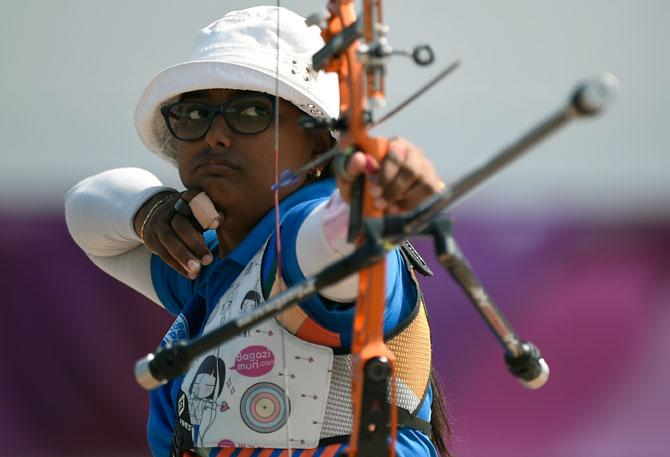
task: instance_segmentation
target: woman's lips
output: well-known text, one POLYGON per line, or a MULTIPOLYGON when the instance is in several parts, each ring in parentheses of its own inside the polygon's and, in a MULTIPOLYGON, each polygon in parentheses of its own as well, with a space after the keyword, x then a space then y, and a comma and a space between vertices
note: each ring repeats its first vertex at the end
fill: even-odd
POLYGON ((240 171, 240 169, 237 165, 228 160, 225 160, 213 158, 211 159, 203 161, 197 165, 197 169, 209 174, 229 174, 240 171))

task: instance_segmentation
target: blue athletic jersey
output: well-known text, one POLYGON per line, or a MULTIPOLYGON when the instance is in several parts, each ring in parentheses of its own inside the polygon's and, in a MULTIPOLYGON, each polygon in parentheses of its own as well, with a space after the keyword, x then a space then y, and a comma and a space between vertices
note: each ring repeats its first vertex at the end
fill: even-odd
MULTIPOLYGON (((190 339, 200 335, 209 315, 222 295, 232 284, 248 263, 269 238, 270 242, 263 259, 262 276, 263 290, 272 283, 276 264, 275 239, 275 221, 274 210, 266 214, 243 241, 225 259, 218 256, 218 242, 215 231, 205 232, 205 240, 214 257, 212 264, 203 266, 196 280, 189 280, 175 271, 157 256, 152 256, 151 269, 153 285, 161 302, 169 312, 177 317, 163 341, 179 339, 190 339)), ((312 210, 329 198, 335 188, 334 180, 327 179, 303 187, 285 198, 280 204, 282 234, 282 272, 284 280, 289 286, 304 278, 297 261, 295 247, 297 233, 303 221, 312 210)), ((157 457, 169 456, 175 423, 177 419, 175 407, 183 375, 151 392, 148 426, 148 440, 153 455, 157 457)), ((386 308, 384 318, 384 332, 389 333, 410 314, 416 301, 417 291, 413 281, 403 264, 404 260, 397 249, 387 256, 387 303, 395 304, 386 308)), ((316 296, 300 304, 302 309, 317 323, 328 330, 339 334, 342 347, 350 347, 354 304, 336 303, 316 296)), ((397 448, 398 456, 437 456, 434 446, 426 435, 416 430, 407 428, 399 430, 397 448)), ((433 393, 429 389, 418 415, 423 420, 430 421, 430 407, 433 393)))

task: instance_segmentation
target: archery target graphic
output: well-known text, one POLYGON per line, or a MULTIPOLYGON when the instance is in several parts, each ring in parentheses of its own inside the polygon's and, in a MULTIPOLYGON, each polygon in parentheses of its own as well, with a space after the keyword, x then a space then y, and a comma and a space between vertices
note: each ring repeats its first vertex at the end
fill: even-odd
POLYGON ((283 389, 272 383, 264 382, 255 384, 248 388, 241 399, 240 408, 241 415, 244 422, 249 428, 259 433, 271 433, 281 428, 287 421, 290 411, 290 403, 283 389))

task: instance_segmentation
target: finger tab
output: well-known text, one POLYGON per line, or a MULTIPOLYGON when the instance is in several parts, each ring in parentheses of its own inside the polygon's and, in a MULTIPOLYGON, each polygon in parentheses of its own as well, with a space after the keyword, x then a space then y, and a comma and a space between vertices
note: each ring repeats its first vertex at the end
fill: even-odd
POLYGON ((205 192, 202 192, 197 195, 189 202, 189 206, 193 213, 193 215, 201 226, 205 229, 216 229, 219 224, 219 215, 210 199, 205 192))

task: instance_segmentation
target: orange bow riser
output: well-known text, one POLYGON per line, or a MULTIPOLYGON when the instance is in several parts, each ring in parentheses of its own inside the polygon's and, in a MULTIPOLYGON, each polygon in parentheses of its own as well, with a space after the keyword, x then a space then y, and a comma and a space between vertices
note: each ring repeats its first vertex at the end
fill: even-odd
MULTIPOLYGON (((397 409, 389 404, 385 386, 390 385, 393 405, 396 396, 393 378, 395 367, 395 356, 385 344, 383 337, 383 319, 386 296, 386 262, 381 261, 359 273, 359 292, 354 317, 352 347, 353 368, 352 393, 354 419, 349 456, 387 455, 394 456, 397 425, 397 409)), ((323 66, 327 71, 337 73, 339 78, 340 98, 340 123, 346 126, 341 132, 340 143, 341 151, 353 147, 381 163, 387 151, 388 139, 380 137, 372 137, 368 133, 369 116, 367 107, 368 99, 379 102, 384 99, 383 69, 376 65, 365 65, 362 56, 360 39, 355 39, 343 49, 330 56, 323 66)), ((337 41, 347 32, 360 27, 353 0, 328 1, 329 17, 321 35, 327 43, 337 41)), ((366 47, 376 42, 377 29, 381 20, 381 1, 363 1, 362 36, 366 47)), ((362 218, 382 216, 382 212, 374 206, 369 186, 362 184, 362 218)))

